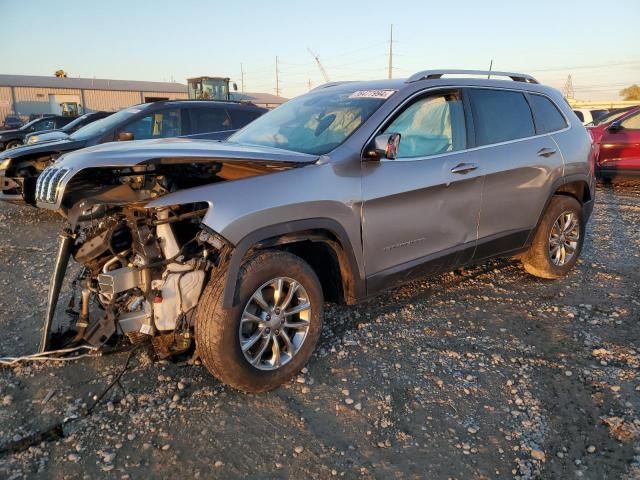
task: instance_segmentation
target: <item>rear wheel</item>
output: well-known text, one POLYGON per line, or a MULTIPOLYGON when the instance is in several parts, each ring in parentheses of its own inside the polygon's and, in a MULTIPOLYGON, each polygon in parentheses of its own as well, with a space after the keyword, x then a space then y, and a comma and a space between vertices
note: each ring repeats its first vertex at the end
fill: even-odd
POLYGON ((196 339, 198 354, 209 371, 221 381, 237 389, 248 392, 268 391, 287 381, 301 369, 311 356, 319 338, 323 315, 323 297, 320 283, 315 273, 308 264, 298 257, 287 252, 267 250, 259 253, 247 261, 241 268, 238 280, 238 300, 236 305, 229 309, 222 308, 222 300, 226 271, 211 279, 196 312, 196 339))
POLYGON ((542 278, 555 279, 566 275, 573 267, 577 261, 582 249, 584 238, 584 220, 582 206, 575 198, 562 195, 556 195, 552 199, 550 204, 541 221, 529 250, 520 257, 526 271, 531 274, 542 278))

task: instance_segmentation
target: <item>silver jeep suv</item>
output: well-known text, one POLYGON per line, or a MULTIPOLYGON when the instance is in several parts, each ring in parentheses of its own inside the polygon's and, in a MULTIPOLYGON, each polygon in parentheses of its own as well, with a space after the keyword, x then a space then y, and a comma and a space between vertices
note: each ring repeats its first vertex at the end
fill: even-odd
POLYGON ((188 350, 195 336, 196 353, 214 376, 240 390, 256 392, 272 389, 289 379, 308 361, 320 336, 324 300, 353 304, 402 282, 498 256, 519 256, 527 272, 549 280, 566 275, 578 259, 595 197, 591 139, 560 94, 525 74, 492 72, 489 80, 485 71, 422 71, 405 80, 328 83, 259 118, 224 142, 181 139, 107 144, 64 155, 40 176, 36 189, 37 206, 60 211, 70 223, 63 233, 51 286, 41 349, 51 344, 49 332, 69 258, 84 266, 75 281, 82 301, 70 325, 75 331, 71 344, 85 342, 101 348, 121 333, 134 342, 149 340, 161 358, 188 350))

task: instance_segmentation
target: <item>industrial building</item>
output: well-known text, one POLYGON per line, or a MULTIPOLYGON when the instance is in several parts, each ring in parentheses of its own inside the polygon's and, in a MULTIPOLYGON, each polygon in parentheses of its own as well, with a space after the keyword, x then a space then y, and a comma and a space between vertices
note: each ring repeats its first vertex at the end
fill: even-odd
MULTIPOLYGON (((45 76, 0 75, 0 124, 4 121, 5 115, 16 114, 26 120, 33 114, 65 114, 75 115, 99 110, 114 111, 136 104, 162 100, 188 99, 187 85, 173 82, 157 82, 45 76)), ((288 99, 265 93, 236 92, 231 95, 238 100, 251 101, 258 105, 272 109, 288 99)))
POLYGON ((98 110, 113 111, 136 104, 152 101, 187 98, 187 87, 178 83, 114 80, 103 79, 10 75, 0 75, 0 124, 8 114, 17 114, 26 119, 33 114, 61 114, 65 112, 72 114, 80 114, 98 110))

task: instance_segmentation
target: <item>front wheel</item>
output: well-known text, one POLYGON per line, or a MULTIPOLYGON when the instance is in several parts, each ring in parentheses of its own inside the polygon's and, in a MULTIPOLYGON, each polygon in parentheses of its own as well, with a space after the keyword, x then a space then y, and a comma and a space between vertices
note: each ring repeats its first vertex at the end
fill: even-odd
POLYGON ((308 361, 317 343, 321 330, 323 314, 323 297, 321 285, 316 274, 307 263, 297 256, 287 252, 266 249, 251 258, 240 268, 237 286, 238 291, 237 304, 228 310, 222 307, 226 271, 214 276, 204 292, 196 313, 196 343, 199 356, 209 371, 222 382, 245 392, 260 392, 274 389, 294 376, 308 361))
POLYGON ((18 147, 22 145, 23 144, 19 141, 10 141, 12 142, 8 142, 6 146, 6 150, 12 149, 18 147))
POLYGON ((566 275, 575 265, 581 252, 584 240, 585 225, 582 206, 575 198, 563 195, 556 195, 552 199, 539 225, 531 245, 528 250, 520 258, 527 272, 538 277, 550 279, 556 279, 566 275))

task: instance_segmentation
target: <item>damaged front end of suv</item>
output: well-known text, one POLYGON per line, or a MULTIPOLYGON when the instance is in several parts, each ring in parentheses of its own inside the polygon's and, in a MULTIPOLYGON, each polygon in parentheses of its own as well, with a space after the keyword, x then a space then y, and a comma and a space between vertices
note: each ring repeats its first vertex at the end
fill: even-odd
POLYGON ((62 233, 54 272, 51 278, 47 311, 40 348, 43 352, 51 345, 51 330, 68 264, 72 257, 81 267, 72 282, 73 290, 67 311, 72 319, 70 329, 56 335, 58 346, 70 347, 82 343, 103 349, 116 336, 125 335, 133 343, 150 340, 159 358, 187 351, 192 344, 193 314, 208 278, 227 261, 233 246, 209 227, 204 219, 212 207, 206 192, 219 183, 239 180, 285 170, 315 161, 313 156, 305 156, 304 161, 292 161, 264 152, 259 155, 228 145, 224 148, 212 148, 212 143, 183 140, 151 141, 139 146, 102 146, 66 155, 42 173, 36 185, 36 199, 38 207, 57 211, 68 219, 69 225, 62 233), (158 202, 160 198, 188 190, 199 191, 192 202, 172 204, 168 201, 158 202))

